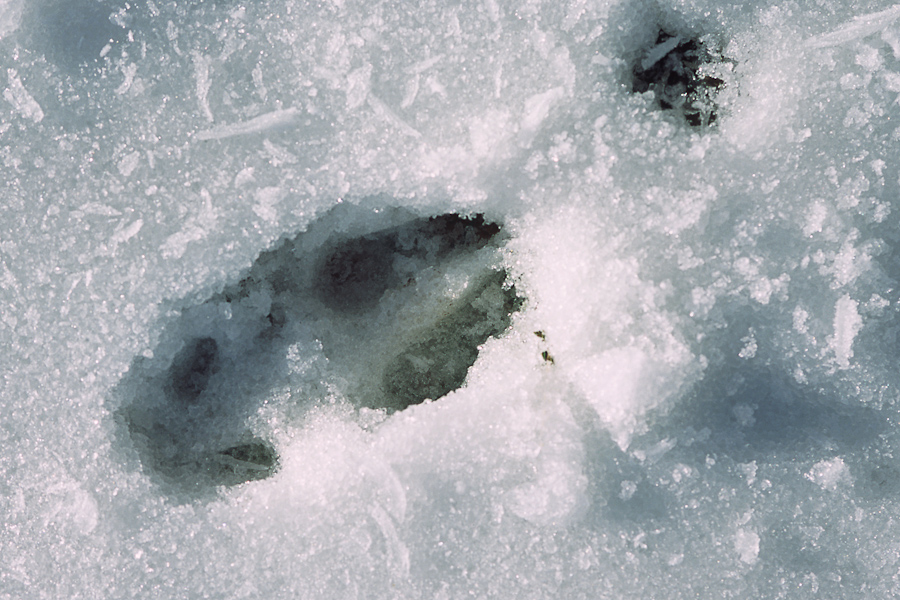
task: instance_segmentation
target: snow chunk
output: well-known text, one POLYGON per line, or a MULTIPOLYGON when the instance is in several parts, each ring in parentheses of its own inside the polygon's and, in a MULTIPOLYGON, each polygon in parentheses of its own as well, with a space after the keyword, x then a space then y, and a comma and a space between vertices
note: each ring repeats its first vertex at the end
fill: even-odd
POLYGON ((858 303, 845 294, 836 302, 834 322, 834 336, 829 337, 829 345, 834 350, 839 369, 849 369, 849 362, 853 355, 852 345, 855 337, 862 327, 863 321, 858 311, 858 303))
POLYGON ((234 182, 234 187, 239 188, 243 186, 248 184, 254 180, 254 175, 255 169, 252 167, 246 167, 239 172, 235 177, 234 182))
POLYGON ((129 177, 139 164, 141 155, 139 151, 134 151, 119 160, 117 164, 117 168, 120 174, 124 177, 129 177))
POLYGON ((224 125, 196 133, 197 139, 202 140, 224 139, 232 137, 268 132, 292 125, 296 122, 299 115, 299 110, 295 108, 278 110, 263 114, 244 122, 224 125))
POLYGON ((825 205, 822 200, 816 200, 808 207, 806 218, 806 222, 803 227, 803 234, 809 237, 817 233, 822 232, 824 224, 828 215, 828 209, 825 205))
POLYGON ((658 462, 662 457, 677 445, 677 440, 667 438, 660 441, 647 449, 638 449, 631 453, 636 459, 643 463, 654 464, 658 462))
POLYGON ((744 403, 738 403, 732 408, 732 413, 740 426, 743 427, 751 427, 756 424, 756 419, 754 415, 755 409, 754 407, 744 403))
POLYGON ((397 577, 404 578, 409 578, 410 560, 409 551, 407 547, 400 538, 391 518, 380 506, 376 505, 370 510, 370 514, 380 529, 387 543, 390 559, 392 569, 397 577))
POLYGON ((365 100, 367 104, 373 111, 378 116, 401 131, 400 132, 409 137, 416 138, 421 138, 421 133, 415 129, 405 121, 391 109, 382 101, 373 94, 368 93, 365 100))
POLYGON ((647 52, 646 56, 641 63, 641 68, 645 71, 649 69, 678 46, 681 42, 682 38, 676 35, 658 44, 647 52))
POLYGON ((637 490, 637 483, 633 481, 629 480, 623 480, 620 484, 620 488, 619 498, 625 501, 629 500, 633 497, 637 490))
POLYGON ((742 473, 745 477, 748 486, 752 486, 755 482, 757 477, 758 470, 758 466, 756 461, 752 461, 748 463, 739 464, 738 466, 742 473))
POLYGON ((578 375, 575 385, 586 398, 619 446, 624 450, 630 445, 632 435, 642 427, 641 417, 649 410, 660 404, 666 397, 666 382, 671 373, 671 367, 661 364, 636 347, 620 347, 580 360, 572 371, 578 375))
POLYGON ((210 58, 198 52, 194 52, 193 59, 195 78, 195 91, 200 109, 208 121, 213 122, 214 117, 209 104, 208 95, 211 83, 209 75, 211 59, 210 58))
POLYGON ((284 189, 277 187, 266 187, 256 192, 255 197, 257 203, 253 206, 253 210, 259 217, 271 222, 273 222, 277 219, 278 213, 275 207, 284 198, 285 194, 284 189))
POLYGON ((21 21, 22 11, 24 4, 23 0, 0 0, 0 39, 17 29, 21 21))
POLYGON ((561 526, 570 522, 585 510, 587 502, 585 496, 586 479, 581 471, 580 465, 564 456, 557 459, 541 460, 535 481, 524 484, 512 489, 507 495, 507 505, 513 514, 534 524, 544 526, 561 526))
POLYGON ((3 96, 23 118, 29 119, 36 123, 40 122, 44 117, 44 113, 42 109, 35 99, 29 94, 18 76, 17 70, 11 68, 7 70, 8 78, 8 87, 3 92, 3 96))
MULTIPOLYGON (((521 423, 508 422, 512 427, 509 431, 517 441, 510 447, 511 453, 527 460, 533 475, 526 481, 514 486, 503 494, 504 505, 512 514, 533 524, 543 527, 557 528, 569 526, 583 517, 591 503, 588 494, 588 479, 584 473, 584 448, 578 436, 581 431, 567 404, 558 398, 541 406, 522 410, 516 419, 523 418, 521 423), (529 431, 533 423, 541 423, 541 431, 535 435, 529 431)), ((547 381, 536 385, 536 391, 546 394, 549 390, 547 381)))
POLYGON ((565 97, 565 90, 561 85, 542 93, 536 94, 527 99, 524 106, 524 114, 521 123, 522 131, 526 133, 534 133, 548 116, 551 110, 556 103, 565 97))
POLYGON ((98 525, 100 514, 96 499, 78 483, 70 478, 52 485, 47 490, 48 495, 52 500, 49 510, 45 515, 45 523, 53 522, 63 529, 71 530, 82 535, 89 535, 98 525))
POLYGON ((365 103, 370 91, 370 81, 372 73, 372 66, 368 64, 364 66, 356 69, 347 75, 347 89, 346 93, 347 99, 347 110, 353 110, 360 107, 365 103))
POLYGON ((739 353, 739 358, 748 359, 755 357, 758 349, 758 345, 753 328, 751 328, 747 336, 741 338, 741 342, 745 344, 739 353))
POLYGON ((735 535, 734 540, 734 546, 735 550, 739 555, 741 561, 747 564, 751 565, 756 563, 758 559, 760 539, 758 534, 750 530, 739 529, 735 535))
POLYGON ((112 237, 111 241, 115 245, 126 242, 135 236, 143 226, 143 219, 138 219, 127 226, 121 225, 116 231, 112 237))
POLYGON ((896 5, 888 9, 879 12, 858 16, 848 23, 832 32, 810 38, 803 43, 804 47, 810 49, 821 49, 841 45, 871 35, 887 28, 900 17, 900 5, 896 5))
POLYGON ((479 158, 489 159, 502 158, 508 153, 509 140, 511 127, 509 114, 504 111, 490 110, 485 115, 473 117, 469 123, 469 140, 475 156, 479 158))
POLYGON ((201 240, 214 228, 218 218, 218 213, 213 206, 210 194, 204 190, 201 194, 204 199, 204 204, 197 214, 187 219, 181 230, 167 238, 161 247, 161 251, 164 258, 181 258, 190 242, 201 240))
POLYGON ((840 457, 836 457, 830 460, 823 460, 814 464, 812 468, 805 474, 805 478, 819 485, 823 490, 832 491, 836 490, 839 484, 851 481, 849 468, 840 457))
POLYGON ((793 321, 793 329, 802 334, 806 334, 808 331, 808 326, 807 322, 809 317, 809 312, 799 305, 794 308, 792 315, 793 321))

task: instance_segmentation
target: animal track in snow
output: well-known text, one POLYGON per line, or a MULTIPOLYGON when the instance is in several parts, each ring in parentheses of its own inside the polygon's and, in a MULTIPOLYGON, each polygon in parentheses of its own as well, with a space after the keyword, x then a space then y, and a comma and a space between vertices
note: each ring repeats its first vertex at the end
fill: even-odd
POLYGON ((448 214, 425 219, 399 209, 376 211, 339 206, 300 234, 261 254, 241 279, 199 305, 188 307, 163 333, 152 358, 138 357, 117 388, 121 420, 138 452, 144 469, 160 483, 191 495, 267 477, 277 469, 278 456, 257 413, 274 397, 295 413, 321 402, 345 401, 354 407, 394 412, 430 399, 437 399, 462 386, 483 342, 509 328, 511 315, 524 303, 507 280, 498 249, 502 240, 501 227, 482 218, 448 214))

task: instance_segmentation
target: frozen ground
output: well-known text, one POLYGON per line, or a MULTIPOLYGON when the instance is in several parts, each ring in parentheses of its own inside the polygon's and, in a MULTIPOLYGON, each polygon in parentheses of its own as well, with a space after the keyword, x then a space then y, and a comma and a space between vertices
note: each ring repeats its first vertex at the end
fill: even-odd
POLYGON ((900 231, 900 8, 876 1, 648 1, 296 2, 289 0, 0 0, 0 346, 4 356, 0 416, 0 598, 790 598, 887 598, 900 594, 900 231))

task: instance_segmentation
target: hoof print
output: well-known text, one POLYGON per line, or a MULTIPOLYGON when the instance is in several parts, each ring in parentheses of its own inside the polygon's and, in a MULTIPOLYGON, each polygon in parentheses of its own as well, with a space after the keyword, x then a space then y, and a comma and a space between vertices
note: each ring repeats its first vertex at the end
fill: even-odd
POLYGON ((322 301, 337 310, 354 311, 373 307, 388 288, 397 284, 397 276, 392 272, 393 256, 396 249, 392 236, 383 234, 372 237, 364 237, 345 241, 328 254, 318 271, 318 287, 322 301))
POLYGON ((122 419, 149 475, 178 493, 192 498, 219 488, 267 478, 278 470, 279 458, 258 417, 262 406, 295 414, 326 400, 323 390, 337 390, 341 403, 391 412, 444 396, 463 385, 483 343, 510 328, 511 315, 524 304, 497 264, 501 227, 482 218, 449 214, 424 219, 398 210, 379 221, 379 212, 344 206, 311 225, 308 230, 262 254, 240 278, 201 304, 187 307, 161 336, 160 348, 150 360, 140 356, 117 388, 122 419), (351 234, 342 226, 349 219, 351 234))
POLYGON ((390 410, 400 410, 428 399, 437 399, 460 387, 464 384, 469 369, 477 359, 479 347, 491 337, 497 336, 510 327, 510 315, 519 310, 523 303, 513 287, 504 287, 506 272, 492 270, 475 289, 460 301, 454 311, 435 325, 429 337, 410 346, 387 365, 382 380, 385 396, 384 407, 390 410))
POLYGON ((199 338, 186 346, 175 358, 169 371, 170 385, 168 390, 172 399, 185 402, 195 402, 206 388, 211 377, 217 369, 218 345, 214 338, 199 338))

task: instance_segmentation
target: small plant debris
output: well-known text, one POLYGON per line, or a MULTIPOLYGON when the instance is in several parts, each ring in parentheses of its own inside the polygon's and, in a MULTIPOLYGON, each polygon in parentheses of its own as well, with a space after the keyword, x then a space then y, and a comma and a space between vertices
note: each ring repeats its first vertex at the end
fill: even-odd
POLYGON ((700 41, 660 31, 654 46, 649 49, 634 69, 632 91, 638 93, 653 91, 661 109, 679 111, 692 127, 710 126, 716 121, 718 108, 714 96, 725 86, 725 81, 715 75, 714 65, 722 59, 713 55, 700 41))

